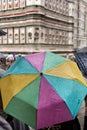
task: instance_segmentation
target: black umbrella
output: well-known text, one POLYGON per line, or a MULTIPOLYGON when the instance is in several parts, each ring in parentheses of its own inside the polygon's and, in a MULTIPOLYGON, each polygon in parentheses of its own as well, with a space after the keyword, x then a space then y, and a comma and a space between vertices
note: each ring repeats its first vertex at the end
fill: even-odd
POLYGON ((82 73, 86 78, 87 76, 87 53, 85 52, 79 52, 75 53, 75 59, 82 73))
POLYGON ((0 30, 0 36, 6 35, 7 33, 1 29, 0 30))
POLYGON ((83 53, 87 52, 87 47, 84 47, 80 49, 79 48, 78 52, 83 53))

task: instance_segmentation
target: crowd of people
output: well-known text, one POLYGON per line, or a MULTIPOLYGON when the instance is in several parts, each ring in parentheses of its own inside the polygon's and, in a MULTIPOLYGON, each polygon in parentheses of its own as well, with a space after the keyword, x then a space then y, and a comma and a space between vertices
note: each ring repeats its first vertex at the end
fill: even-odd
MULTIPOLYGON (((7 114, 3 111, 2 103, 1 94, 0 97, 0 130, 32 130, 34 129, 28 126, 22 122, 7 114)), ((82 128, 81 126, 78 116, 79 118, 79 113, 77 116, 74 120, 68 121, 64 123, 58 124, 55 125, 47 128, 41 129, 42 130, 87 130, 87 112, 86 108, 87 104, 87 97, 84 99, 85 103, 84 110, 85 108, 85 114, 82 114, 82 115, 84 119, 84 123, 82 128)), ((10 54, 8 56, 4 58, 0 58, 0 68, 4 69, 5 71, 8 70, 8 69, 13 63, 16 59, 17 57, 14 56, 16 55, 10 54)))

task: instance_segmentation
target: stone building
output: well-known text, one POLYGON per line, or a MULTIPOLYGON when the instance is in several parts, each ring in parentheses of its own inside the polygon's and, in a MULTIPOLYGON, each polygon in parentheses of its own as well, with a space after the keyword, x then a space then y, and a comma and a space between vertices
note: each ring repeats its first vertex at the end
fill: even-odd
POLYGON ((87 46, 87 0, 74 0, 73 16, 74 18, 74 29, 73 40, 74 48, 79 49, 84 47, 87 46))
POLYGON ((30 53, 42 51, 50 51, 63 54, 68 54, 73 52, 73 41, 74 23, 73 10, 73 6, 74 2, 71 0, 7 0, 0 0, 0 26, 3 30, 7 32, 7 35, 0 37, 0 51, 3 52, 7 53, 11 52, 22 53, 30 53))

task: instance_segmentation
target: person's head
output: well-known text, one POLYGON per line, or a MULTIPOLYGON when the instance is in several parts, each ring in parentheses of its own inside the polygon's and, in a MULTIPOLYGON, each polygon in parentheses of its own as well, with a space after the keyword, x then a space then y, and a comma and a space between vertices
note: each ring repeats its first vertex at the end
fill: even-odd
POLYGON ((14 58, 13 54, 11 54, 6 57, 6 61, 7 65, 11 66, 10 65, 15 61, 15 56, 14 58))

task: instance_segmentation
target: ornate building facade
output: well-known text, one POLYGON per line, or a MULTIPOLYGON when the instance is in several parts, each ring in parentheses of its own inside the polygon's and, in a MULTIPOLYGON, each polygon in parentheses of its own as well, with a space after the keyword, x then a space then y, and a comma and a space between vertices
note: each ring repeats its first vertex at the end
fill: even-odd
POLYGON ((74 2, 70 0, 7 0, 0 0, 0 26, 3 30, 7 32, 7 35, 0 37, 0 51, 3 52, 7 53, 9 52, 26 53, 30 53, 42 51, 50 51, 58 53, 72 53, 73 51, 73 44, 74 20, 72 14, 73 6, 74 2))
POLYGON ((79 49, 84 47, 87 46, 87 0, 74 0, 73 16, 74 18, 74 29, 73 40, 74 48, 79 49))

